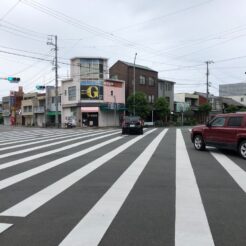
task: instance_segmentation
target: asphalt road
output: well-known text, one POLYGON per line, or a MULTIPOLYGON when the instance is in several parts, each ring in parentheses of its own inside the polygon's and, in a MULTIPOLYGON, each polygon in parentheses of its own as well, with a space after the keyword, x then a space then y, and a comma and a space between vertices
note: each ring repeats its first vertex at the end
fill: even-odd
POLYGON ((111 246, 150 246, 154 245, 181 246, 246 246, 246 162, 233 152, 223 152, 210 148, 202 152, 194 150, 190 137, 189 128, 150 128, 145 130, 143 135, 121 135, 120 129, 58 129, 14 128, 0 127, 0 246, 49 246, 64 245, 73 246, 77 245, 88 246, 98 245, 111 246))

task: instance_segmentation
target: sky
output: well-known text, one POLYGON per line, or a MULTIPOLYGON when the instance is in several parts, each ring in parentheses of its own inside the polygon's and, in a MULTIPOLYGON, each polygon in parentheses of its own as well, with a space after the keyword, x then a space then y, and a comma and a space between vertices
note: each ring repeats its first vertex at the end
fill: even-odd
POLYGON ((9 95, 10 90, 18 90, 18 86, 23 86, 25 93, 36 91, 36 85, 55 85, 55 74, 52 62, 54 55, 53 45, 47 45, 50 36, 58 35, 58 43, 59 83, 70 76, 70 59, 79 56, 101 57, 108 58, 110 68, 117 60, 121 60, 133 63, 136 52, 136 64, 147 66, 158 72, 159 78, 175 81, 175 93, 186 92, 192 93, 195 91, 206 92, 206 61, 209 61, 209 92, 215 95, 219 95, 219 85, 246 82, 246 0, 152 0, 68 0, 0 0, 0 79, 13 76, 22 78, 19 83, 10 83, 6 80, 1 79, 0 99, 9 95))

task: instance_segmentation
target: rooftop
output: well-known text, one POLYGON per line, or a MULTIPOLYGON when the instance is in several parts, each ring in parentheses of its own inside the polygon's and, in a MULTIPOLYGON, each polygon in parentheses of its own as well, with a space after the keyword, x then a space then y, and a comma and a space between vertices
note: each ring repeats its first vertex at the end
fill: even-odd
MULTIPOLYGON (((135 64, 135 68, 137 68, 151 71, 156 72, 158 72, 146 66, 142 66, 142 65, 135 64)), ((124 62, 126 61, 118 60, 121 62, 130 67, 134 67, 134 63, 124 62)))

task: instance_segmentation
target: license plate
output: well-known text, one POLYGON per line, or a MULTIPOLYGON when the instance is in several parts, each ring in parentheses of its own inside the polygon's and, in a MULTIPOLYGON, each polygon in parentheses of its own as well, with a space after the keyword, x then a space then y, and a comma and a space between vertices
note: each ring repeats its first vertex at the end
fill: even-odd
POLYGON ((130 127, 135 127, 135 125, 134 124, 130 124, 130 127))

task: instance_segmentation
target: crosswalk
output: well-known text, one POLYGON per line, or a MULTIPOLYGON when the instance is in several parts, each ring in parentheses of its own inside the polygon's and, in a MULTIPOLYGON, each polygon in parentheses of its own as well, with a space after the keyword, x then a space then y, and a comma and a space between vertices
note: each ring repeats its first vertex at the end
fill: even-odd
POLYGON ((190 132, 188 128, 146 128, 143 135, 121 135, 120 129, 29 129, 24 128, 14 129, 0 128, 0 245, 59 245, 63 246, 78 245, 172 245, 181 246, 246 245, 246 162, 233 152, 226 153, 211 148, 203 152, 195 151, 190 140, 190 132))

